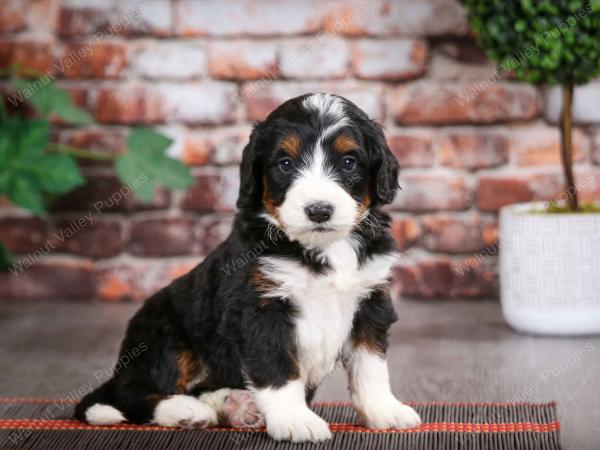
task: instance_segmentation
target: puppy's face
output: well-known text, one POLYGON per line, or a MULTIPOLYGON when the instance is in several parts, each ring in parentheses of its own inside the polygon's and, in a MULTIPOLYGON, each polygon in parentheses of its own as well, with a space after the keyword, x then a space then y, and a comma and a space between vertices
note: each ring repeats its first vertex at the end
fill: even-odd
POLYGON ((343 98, 327 94, 313 94, 289 100, 271 113, 267 119, 256 127, 243 156, 239 207, 252 208, 287 234, 289 238, 309 247, 324 247, 330 243, 348 236, 368 216, 370 208, 391 201, 396 190, 397 164, 386 145, 380 128, 352 103, 343 98))

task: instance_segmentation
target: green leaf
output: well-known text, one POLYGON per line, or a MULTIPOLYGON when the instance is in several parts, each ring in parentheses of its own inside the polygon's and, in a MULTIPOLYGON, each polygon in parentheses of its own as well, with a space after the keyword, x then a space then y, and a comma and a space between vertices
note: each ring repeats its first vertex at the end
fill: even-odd
POLYGON ((6 193, 10 200, 16 204, 31 211, 35 214, 40 215, 45 212, 45 208, 40 188, 35 181, 25 176, 20 176, 12 179, 8 187, 8 191, 6 193))
POLYGON ((67 123, 75 125, 83 125, 92 123, 93 119, 89 113, 74 104, 69 94, 64 90, 55 85, 53 81, 46 76, 33 80, 28 80, 17 77, 13 77, 12 84, 18 95, 35 106, 43 117, 47 117, 50 113, 54 113, 67 123))
POLYGON ((20 137, 18 145, 18 150, 21 156, 26 156, 41 155, 49 140, 49 123, 44 120, 25 120, 27 121, 22 121, 20 125, 21 129, 19 133, 20 137))
POLYGON ((133 130, 127 138, 127 146, 129 150, 138 151, 163 152, 172 144, 173 140, 149 128, 140 127, 133 130))
POLYGON ((0 243, 0 270, 6 270, 13 265, 15 261, 14 256, 6 246, 1 242, 0 243))
POLYGON ((39 173, 39 177, 43 191, 54 194, 60 194, 65 193, 83 184, 85 180, 81 175, 75 159, 68 155, 45 155, 38 160, 34 170, 39 173))
POLYGON ((130 186, 144 203, 151 202, 156 187, 160 185, 174 189, 184 189, 192 185, 195 181, 188 167, 179 161, 169 157, 164 153, 173 140, 150 129, 140 128, 133 131, 127 139, 128 150, 126 154, 118 156, 115 163, 115 171, 123 183, 130 186))
POLYGON ((85 125, 93 122, 91 115, 86 111, 80 108, 73 103, 69 94, 62 89, 56 88, 51 106, 51 110, 67 123, 75 125, 85 125))

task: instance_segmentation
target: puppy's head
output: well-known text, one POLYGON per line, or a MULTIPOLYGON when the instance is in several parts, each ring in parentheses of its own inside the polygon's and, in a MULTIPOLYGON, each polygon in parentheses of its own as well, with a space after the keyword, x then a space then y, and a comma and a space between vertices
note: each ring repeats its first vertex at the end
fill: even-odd
POLYGON ((309 247, 322 247, 347 236, 367 218, 370 209, 392 201, 397 189, 398 164, 387 145, 381 128, 353 103, 341 97, 328 94, 308 94, 287 101, 271 113, 265 121, 256 125, 242 157, 240 191, 237 205, 240 209, 260 214, 287 234, 289 238, 309 247))

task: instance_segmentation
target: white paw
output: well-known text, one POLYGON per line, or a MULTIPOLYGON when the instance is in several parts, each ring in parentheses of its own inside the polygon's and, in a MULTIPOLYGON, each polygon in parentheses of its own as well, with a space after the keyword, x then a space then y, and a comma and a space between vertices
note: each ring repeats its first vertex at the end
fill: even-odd
POLYGON ((161 426, 191 428, 205 428, 217 424, 217 415, 214 409, 205 403, 193 397, 184 395, 173 395, 159 402, 155 409, 153 422, 161 426))
POLYGON ((332 435, 326 422, 312 411, 306 407, 299 409, 291 409, 281 413, 267 417, 267 432, 274 440, 290 440, 294 442, 299 442, 310 441, 315 442, 330 439, 332 435))
POLYGON ((368 428, 379 429, 395 428, 400 429, 407 429, 416 427, 421 424, 421 420, 417 412, 412 408, 402 403, 392 396, 383 399, 379 399, 375 401, 369 401, 357 408, 358 413, 362 423, 368 428))

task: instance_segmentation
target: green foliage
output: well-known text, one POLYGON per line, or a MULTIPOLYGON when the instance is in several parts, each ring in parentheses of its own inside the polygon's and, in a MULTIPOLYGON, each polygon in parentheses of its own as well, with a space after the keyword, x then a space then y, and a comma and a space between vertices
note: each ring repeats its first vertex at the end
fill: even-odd
POLYGON ((28 101, 36 108, 40 118, 36 119, 25 118, 7 113, 3 99, 0 98, 0 192, 14 203, 38 215, 46 211, 46 201, 49 196, 67 193, 85 182, 79 170, 76 158, 114 159, 116 172, 122 182, 129 185, 144 203, 152 199, 156 185, 182 189, 189 187, 194 181, 187 166, 165 154, 172 140, 150 129, 142 128, 133 130, 127 140, 128 153, 116 157, 50 142, 50 128, 48 117, 54 114, 70 125, 88 124, 93 120, 88 113, 75 105, 66 91, 62 90, 46 77, 34 81, 13 77, 13 86, 16 91, 11 101, 28 101))
POLYGON ((471 0, 462 0, 468 10, 471 24, 481 45, 486 49, 488 56, 506 70, 513 71, 520 79, 536 84, 583 84, 600 74, 600 0, 493 0, 489 1, 471 0))
POLYGON ((34 105, 43 118, 47 118, 51 113, 55 114, 67 123, 74 125, 84 125, 92 123, 92 117, 84 110, 74 105, 68 93, 62 89, 58 88, 54 83, 45 78, 41 78, 33 82, 19 77, 13 77, 12 84, 16 92, 16 99, 26 99, 34 105))
POLYGON ((152 199, 156 185, 163 185, 168 188, 183 189, 193 185, 194 179, 188 168, 180 162, 167 156, 165 152, 172 142, 170 139, 148 128, 138 128, 131 133, 127 140, 128 152, 116 158, 115 169, 121 180, 133 188, 143 202, 148 202, 152 199))
MULTIPOLYGON (((553 214, 571 214, 575 212, 571 209, 570 209, 568 204, 561 203, 557 202, 549 202, 546 208, 540 211, 536 211, 534 212, 553 214)), ((600 213, 600 205, 596 203, 588 202, 579 204, 579 208, 575 213, 591 213, 596 214, 600 213)))

